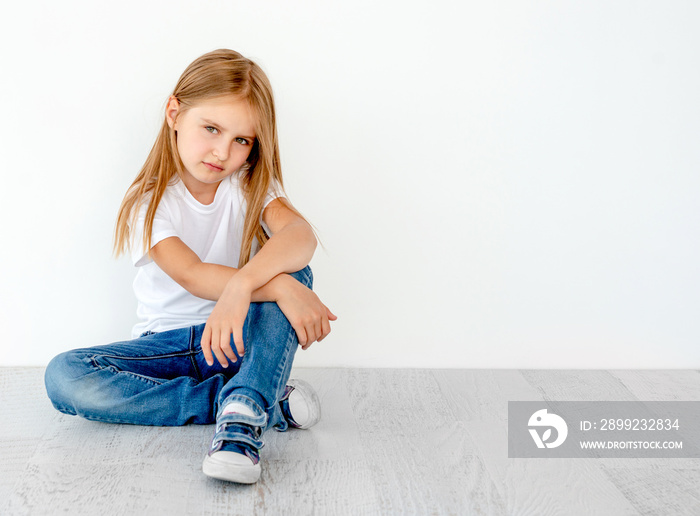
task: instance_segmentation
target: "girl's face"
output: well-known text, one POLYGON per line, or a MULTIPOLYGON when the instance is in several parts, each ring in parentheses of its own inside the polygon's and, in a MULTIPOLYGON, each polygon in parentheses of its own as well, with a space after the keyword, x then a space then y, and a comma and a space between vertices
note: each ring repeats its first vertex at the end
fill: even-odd
POLYGON ((177 99, 171 96, 166 109, 166 118, 169 124, 177 133, 177 148, 185 168, 185 175, 183 182, 193 196, 205 204, 211 202, 220 182, 240 169, 247 159, 255 141, 254 118, 247 102, 231 97, 221 97, 202 101, 183 111, 177 99))

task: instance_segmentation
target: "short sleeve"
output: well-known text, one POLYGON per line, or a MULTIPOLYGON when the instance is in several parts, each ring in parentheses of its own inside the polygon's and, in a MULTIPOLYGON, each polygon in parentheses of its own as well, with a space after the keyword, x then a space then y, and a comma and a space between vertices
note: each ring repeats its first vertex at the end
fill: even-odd
POLYGON ((263 204, 263 210, 274 200, 278 198, 286 198, 283 193, 282 189, 276 181, 273 181, 273 183, 268 190, 268 191, 263 204))
POLYGON ((262 213, 267 206, 274 200, 278 198, 286 198, 281 188, 277 182, 273 182, 273 185, 270 187, 263 203, 263 206, 260 217, 260 223, 268 236, 272 233, 267 225, 263 220, 262 213))
MULTIPOLYGON (((138 267, 151 263, 152 259, 148 255, 149 249, 144 249, 143 236, 146 214, 148 207, 148 202, 143 202, 139 209, 139 214, 136 223, 132 232, 133 238, 131 248, 131 256, 133 264, 138 267)), ((154 218, 151 236, 151 248, 161 241, 172 236, 178 236, 170 217, 167 216, 167 210, 162 199, 159 205, 154 218)))

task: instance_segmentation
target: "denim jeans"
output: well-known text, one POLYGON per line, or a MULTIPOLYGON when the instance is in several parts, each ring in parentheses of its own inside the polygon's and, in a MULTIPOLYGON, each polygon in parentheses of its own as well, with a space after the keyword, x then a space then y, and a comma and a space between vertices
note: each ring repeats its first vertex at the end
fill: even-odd
MULTIPOLYGON (((58 355, 49 363, 45 375, 47 392, 55 408, 61 412, 103 422, 167 426, 214 423, 224 406, 233 401, 240 401, 253 410, 263 432, 271 427, 284 432, 288 426, 279 406, 291 369, 298 342, 296 333, 276 303, 251 303, 243 330, 245 350, 242 360, 232 342, 232 347, 238 360, 224 369, 215 359, 214 366, 207 365, 200 344, 204 324, 156 333, 147 333, 136 339, 95 347, 72 350, 58 355)), ((311 269, 307 267, 290 275, 311 289, 313 279, 311 269)))

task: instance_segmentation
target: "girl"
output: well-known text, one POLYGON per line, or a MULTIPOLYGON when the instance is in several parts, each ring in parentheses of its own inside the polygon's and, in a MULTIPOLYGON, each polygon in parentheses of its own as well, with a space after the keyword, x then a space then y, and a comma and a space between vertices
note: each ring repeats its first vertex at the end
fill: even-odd
POLYGON ((222 49, 200 56, 185 70, 168 100, 163 125, 143 168, 127 192, 119 211, 115 233, 115 254, 129 250, 138 269, 134 284, 140 322, 135 326, 131 340, 98 347, 74 350, 56 356, 47 367, 45 378, 48 395, 58 411, 98 421, 150 425, 217 424, 211 448, 203 462, 205 475, 235 482, 254 483, 260 477, 259 449, 264 445, 260 437, 270 426, 282 432, 290 426, 307 429, 321 419, 317 395, 306 382, 292 380, 287 384, 297 344, 304 349, 327 336, 335 316, 311 290, 312 275, 308 265, 317 243, 309 224, 284 197, 272 91, 267 77, 257 65, 234 51, 222 49))

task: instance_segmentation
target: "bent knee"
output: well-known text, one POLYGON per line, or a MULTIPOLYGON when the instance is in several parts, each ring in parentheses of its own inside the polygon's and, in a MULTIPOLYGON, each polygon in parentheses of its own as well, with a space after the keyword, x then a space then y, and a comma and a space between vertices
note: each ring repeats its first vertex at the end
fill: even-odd
POLYGON ((313 274, 311 269, 308 265, 302 269, 291 274, 290 275, 306 286, 311 289, 313 285, 313 274))
POLYGON ((80 356, 75 351, 69 351, 60 354, 53 358, 46 367, 44 378, 47 395, 56 409, 68 413, 75 414, 75 410, 73 407, 73 394, 77 386, 75 381, 86 373, 84 366, 84 357, 80 356))

